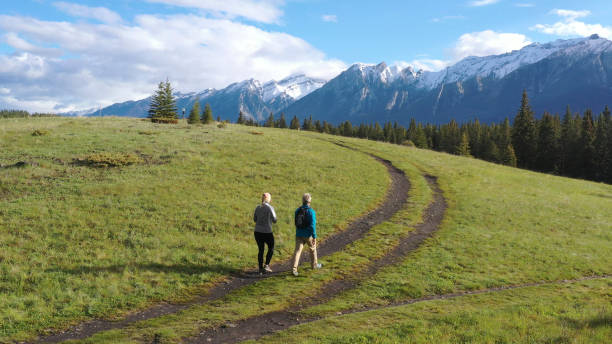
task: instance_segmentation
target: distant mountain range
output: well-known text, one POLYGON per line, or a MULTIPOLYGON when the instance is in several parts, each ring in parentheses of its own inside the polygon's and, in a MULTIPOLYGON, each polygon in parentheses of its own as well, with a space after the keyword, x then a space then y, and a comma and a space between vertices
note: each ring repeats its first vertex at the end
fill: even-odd
MULTIPOLYGON (((396 121, 406 125, 412 117, 422 122, 444 123, 453 118, 461 122, 476 119, 486 122, 500 121, 507 117, 513 118, 519 106, 522 89, 527 90, 533 108, 538 116, 545 111, 563 113, 567 105, 577 112, 591 107, 597 113, 606 105, 612 105, 612 41, 593 35, 587 38, 560 40, 544 44, 534 43, 519 50, 504 54, 484 57, 468 57, 449 67, 437 72, 417 71, 410 67, 403 69, 383 63, 376 65, 355 64, 328 82, 303 75, 297 75, 278 82, 272 81, 263 84, 253 79, 233 84, 222 90, 209 89, 196 94, 178 94, 178 108, 186 108, 188 112, 196 98, 211 104, 215 117, 219 115, 224 119, 236 120, 239 110, 260 122, 272 112, 276 115, 283 111, 287 117, 297 116, 301 118, 311 115, 316 119, 337 123, 348 120, 354 123, 396 121)), ((111 105, 101 110, 101 114, 142 117, 146 115, 149 99, 111 105)))

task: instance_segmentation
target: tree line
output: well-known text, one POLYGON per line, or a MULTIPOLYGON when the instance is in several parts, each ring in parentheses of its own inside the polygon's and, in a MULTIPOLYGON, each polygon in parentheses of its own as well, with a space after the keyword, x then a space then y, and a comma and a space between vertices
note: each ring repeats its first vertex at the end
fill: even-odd
POLYGON ((313 120, 311 115, 302 122, 295 116, 288 123, 283 112, 278 119, 271 113, 263 123, 258 122, 240 112, 237 123, 247 125, 306 130, 337 135, 367 139, 411 146, 459 155, 468 156, 500 164, 571 177, 603 182, 612 183, 612 124, 611 113, 608 107, 596 116, 589 108, 582 114, 572 112, 568 106, 564 115, 545 113, 537 120, 529 103, 527 93, 523 92, 521 104, 512 124, 508 117, 501 123, 484 124, 476 120, 459 125, 454 119, 443 125, 423 124, 411 119, 407 128, 395 122, 353 125, 350 121, 345 121, 336 126, 325 121, 313 120))
POLYGON ((0 110, 0 118, 18 118, 39 117, 53 117, 57 116, 56 114, 48 113, 29 113, 28 111, 20 110, 7 109, 3 110, 0 110))

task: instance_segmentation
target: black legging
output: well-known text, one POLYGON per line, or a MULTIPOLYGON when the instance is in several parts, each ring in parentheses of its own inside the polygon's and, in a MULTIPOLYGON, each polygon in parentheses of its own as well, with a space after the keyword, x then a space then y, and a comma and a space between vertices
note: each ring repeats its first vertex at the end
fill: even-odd
POLYGON ((266 265, 269 265, 273 255, 274 243, 274 238, 273 233, 268 233, 254 232, 255 239, 257 243, 258 249, 258 258, 259 270, 263 269, 263 256, 265 245, 266 243, 268 246, 268 251, 266 257, 266 265))

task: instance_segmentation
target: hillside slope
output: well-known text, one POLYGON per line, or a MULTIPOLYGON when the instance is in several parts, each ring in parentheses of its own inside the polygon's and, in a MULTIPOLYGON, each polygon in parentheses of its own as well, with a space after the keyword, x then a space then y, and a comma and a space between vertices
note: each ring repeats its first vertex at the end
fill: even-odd
POLYGON ((294 308, 296 318, 320 322, 295 327, 261 341, 287 342, 288 338, 306 342, 398 342, 412 337, 415 342, 500 341, 532 342, 563 341, 604 342, 610 333, 610 261, 612 249, 612 186, 535 173, 456 156, 383 143, 296 131, 238 126, 158 125, 135 119, 100 118, 86 119, 34 119, 3 120, 0 178, 0 272, 0 341, 28 339, 47 328, 65 329, 72 323, 96 317, 120 317, 125 311, 143 308, 160 300, 185 300, 188 306, 179 312, 132 323, 116 330, 95 334, 88 343, 184 342, 210 329, 238 328, 245 319, 294 308), (390 182, 385 167, 367 154, 379 156, 403 171, 411 184, 407 202, 399 211, 341 250, 325 257, 323 270, 302 269, 298 279, 286 272, 259 279, 210 302, 198 302, 216 282, 254 267, 256 251, 252 236, 251 213, 262 191, 271 191, 278 215, 276 261, 289 260, 293 247, 292 213, 302 192, 312 191, 322 240, 343 229, 353 219, 379 206, 390 182), (448 205, 436 232, 399 259, 372 271, 370 265, 378 262, 418 228, 437 193, 430 180, 436 180, 448 205), (94 152, 131 153, 143 159, 134 165, 118 168, 91 168, 76 160, 94 152), (332 283, 356 281, 320 303, 308 304, 332 283), (484 291, 498 287, 499 292, 472 296, 461 293, 484 291), (47 130, 46 136, 32 136, 33 129, 47 130), (337 319, 338 314, 374 309, 337 319), (454 295, 436 302, 426 299, 454 295), (494 322, 505 318, 514 322, 494 322), (511 285, 518 289, 504 292, 511 285))

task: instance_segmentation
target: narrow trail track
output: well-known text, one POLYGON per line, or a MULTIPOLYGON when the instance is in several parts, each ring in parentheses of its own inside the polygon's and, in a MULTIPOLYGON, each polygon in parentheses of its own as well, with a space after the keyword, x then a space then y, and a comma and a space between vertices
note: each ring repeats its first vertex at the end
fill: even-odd
MULTIPOLYGON (((364 307, 357 309, 346 310, 336 315, 300 319, 296 323, 276 329, 264 334, 243 339, 233 340, 227 340, 217 341, 212 339, 209 341, 198 341, 198 343, 234 343, 244 340, 255 339, 259 339, 264 336, 278 332, 282 330, 286 330, 292 327, 320 320, 336 318, 347 315, 379 310, 390 309, 417 303, 429 301, 454 299, 465 296, 487 294, 532 287, 537 287, 551 285, 560 285, 592 280, 607 279, 612 278, 612 275, 602 275, 600 276, 590 276, 574 279, 545 282, 529 283, 520 285, 504 286, 478 290, 446 294, 434 295, 416 299, 412 299, 381 306, 368 307, 364 307)), ((276 325, 281 326, 282 322, 276 325)))
POLYGON ((430 176, 424 176, 434 192, 434 200, 426 209, 423 218, 423 222, 415 227, 415 229, 400 239, 399 244, 393 248, 385 255, 373 261, 360 272, 347 279, 338 279, 325 284, 319 293, 307 301, 284 310, 264 314, 239 321, 229 326, 205 330, 196 337, 184 339, 184 343, 234 343, 246 340, 255 339, 301 324, 317 320, 316 318, 305 318, 300 316, 299 312, 309 307, 321 304, 333 298, 341 293, 355 288, 382 268, 401 262, 407 255, 418 248, 438 230, 443 218, 447 204, 437 183, 436 177, 430 176))
MULTIPOLYGON (((223 297, 235 290, 255 283, 263 278, 267 278, 290 271, 290 262, 286 261, 272 265, 273 273, 261 276, 254 271, 245 272, 236 274, 214 286, 206 295, 198 296, 186 303, 160 303, 148 308, 128 315, 123 319, 116 321, 98 319, 85 322, 59 333, 44 336, 32 343, 58 343, 69 340, 79 340, 88 338, 100 332, 124 328, 133 323, 175 313, 197 305, 201 305, 223 297)), ((390 161, 371 155, 375 159, 387 168, 391 182, 384 201, 379 207, 350 223, 345 230, 331 235, 318 245, 318 257, 326 256, 341 250, 347 245, 361 238, 373 227, 388 220, 405 205, 411 185, 403 171, 393 166, 390 161)))

